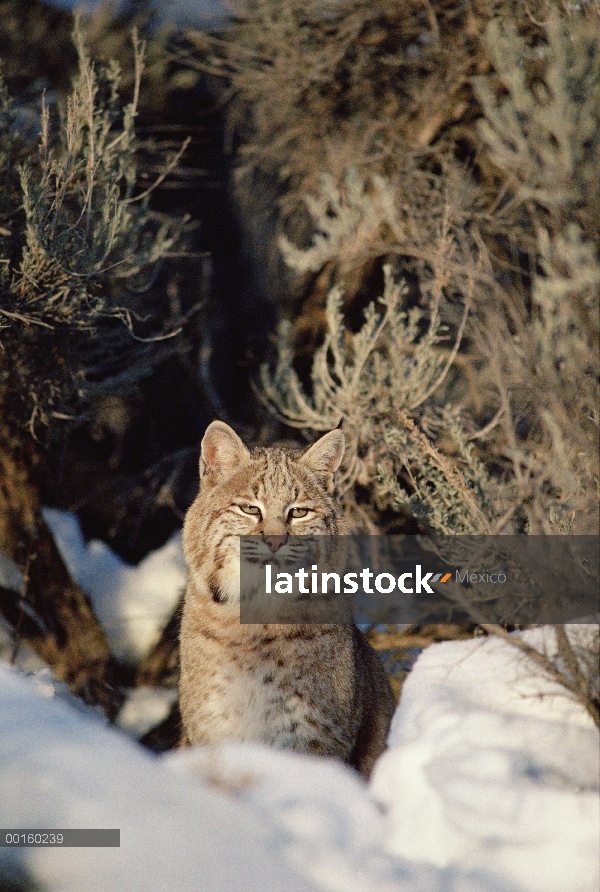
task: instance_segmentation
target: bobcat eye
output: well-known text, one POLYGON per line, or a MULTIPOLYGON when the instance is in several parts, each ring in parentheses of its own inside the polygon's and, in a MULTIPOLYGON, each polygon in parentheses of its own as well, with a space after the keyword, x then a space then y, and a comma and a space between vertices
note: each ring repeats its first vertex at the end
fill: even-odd
POLYGON ((310 509, 298 507, 295 507, 289 510, 288 517, 289 520, 304 517, 308 514, 309 510, 310 509))
POLYGON ((245 505, 239 505, 240 509, 246 514, 254 516, 260 516, 261 512, 259 507, 255 505, 247 504, 245 505))

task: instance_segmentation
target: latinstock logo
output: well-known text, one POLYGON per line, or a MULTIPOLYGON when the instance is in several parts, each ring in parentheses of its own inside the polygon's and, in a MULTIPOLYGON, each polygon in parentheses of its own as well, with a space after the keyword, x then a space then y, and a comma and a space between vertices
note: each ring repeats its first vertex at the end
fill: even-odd
POLYGON ((430 584, 449 581, 452 575, 448 572, 444 574, 438 573, 434 575, 433 571, 424 573, 422 565, 417 563, 413 572, 405 572, 397 576, 389 572, 375 573, 369 568, 363 568, 359 571, 342 574, 334 572, 319 572, 317 565, 312 565, 310 574, 303 566, 293 573, 275 571, 270 563, 265 563, 265 593, 292 594, 296 584, 301 595, 315 594, 327 594, 331 590, 338 594, 352 595, 358 591, 360 585, 366 594, 389 594, 397 588, 402 594, 435 594, 430 584))
POLYGON ((385 536, 289 537, 274 554, 260 536, 243 537, 240 549, 240 585, 241 621, 251 623, 288 622, 337 622, 340 616, 371 624, 433 622, 468 622, 474 605, 495 623, 582 622, 582 618, 598 615, 599 608, 597 579, 600 574, 600 541, 598 536, 412 536, 402 534, 385 536))

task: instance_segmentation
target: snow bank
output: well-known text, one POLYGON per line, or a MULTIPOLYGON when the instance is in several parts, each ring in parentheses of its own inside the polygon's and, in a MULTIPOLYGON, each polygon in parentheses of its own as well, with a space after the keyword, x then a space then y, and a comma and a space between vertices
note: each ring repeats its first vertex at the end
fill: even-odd
POLYGON ((0 825, 5 828, 121 828, 121 848, 0 849, 0 883, 25 877, 48 892, 148 892, 164 890, 171 892, 231 892, 243 888, 245 892, 312 892, 318 888, 281 857, 280 836, 260 824, 250 808, 213 787, 178 777, 128 738, 39 691, 31 680, 0 664, 0 825))
MULTIPOLYGON (((389 737, 390 748, 377 763, 372 780, 373 794, 387 811, 384 848, 389 853, 415 862, 482 871, 510 889, 528 892, 596 892, 600 886, 598 848, 600 825, 598 731, 589 715, 561 686, 542 677, 514 647, 498 639, 482 639, 433 645, 420 656, 405 683, 389 737)), ((535 646, 542 646, 541 636, 549 637, 549 629, 524 633, 535 646)), ((577 635, 586 635, 586 627, 571 627, 577 635)))
POLYGON ((124 735, 54 696, 52 684, 26 677, 0 663, 0 827, 13 829, 120 828, 121 848, 0 849, 0 888, 19 882, 51 892, 229 892, 275 892, 498 892, 499 888, 462 873, 406 864, 380 851, 383 820, 359 776, 332 760, 281 753, 258 746, 232 744, 217 751, 190 751, 165 758, 153 757, 124 735))
POLYGON ((357 774, 334 760, 303 756, 289 752, 272 750, 257 745, 231 743, 212 749, 189 749, 167 756, 167 761, 176 771, 190 773, 220 788, 231 791, 254 810, 258 820, 282 834, 282 846, 290 861, 321 888, 334 892, 393 892, 400 889, 425 892, 438 882, 437 871, 411 871, 380 852, 384 821, 375 804, 369 797, 364 783, 357 774))
MULTIPOLYGON (((234 742, 216 749, 191 749, 155 758, 80 704, 46 671, 29 678, 0 663, 0 824, 4 828, 118 827, 121 831, 121 849, 0 849, 0 883, 27 879, 49 892, 132 892, 157 890, 207 892, 297 892, 598 892, 599 779, 598 731, 583 709, 552 683, 532 675, 531 667, 514 648, 497 639, 434 644, 420 657, 404 685, 402 700, 391 727, 390 748, 377 763, 370 788, 356 775, 338 762, 234 742)), ((129 720, 133 727, 148 711, 143 690, 129 720)))
POLYGON ((89 596, 95 611, 106 632, 113 653, 121 659, 132 662, 140 660, 156 642, 172 613, 185 586, 186 572, 181 543, 181 534, 177 533, 161 548, 147 556, 136 566, 129 566, 103 542, 96 540, 85 543, 77 518, 71 513, 45 508, 43 512, 44 519, 50 528, 62 557, 72 577, 89 596))

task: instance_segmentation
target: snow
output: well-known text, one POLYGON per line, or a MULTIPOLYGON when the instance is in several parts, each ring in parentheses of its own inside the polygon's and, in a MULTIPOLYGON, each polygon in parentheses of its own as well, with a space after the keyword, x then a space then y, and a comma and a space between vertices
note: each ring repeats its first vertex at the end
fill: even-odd
MULTIPOLYGON (((44 663, 27 645, 17 641, 18 646, 15 647, 15 638, 11 628, 0 615, 0 659, 12 661, 16 667, 26 671, 33 672, 44 667, 44 663)), ((23 590, 24 578, 21 571, 7 553, 0 551, 0 587, 16 593, 20 595, 23 590)), ((24 612, 30 610, 29 606, 23 602, 21 606, 24 612)))
POLYGON ((143 685, 131 690, 116 719, 117 725, 137 737, 141 737, 147 732, 167 718, 170 711, 177 698, 177 691, 171 688, 153 687, 143 685))
MULTIPOLYGON (((87 708, 22 646, 12 667, 2 661, 14 655, 10 631, 0 627, 0 826, 5 828, 118 827, 122 832, 120 849, 0 849, 0 888, 21 881, 49 892, 151 892, 155 890, 213 892, 483 892, 598 892, 600 885, 598 847, 600 832, 600 756, 598 731, 588 713, 560 685, 542 676, 528 658, 503 639, 485 638, 434 644, 421 654, 406 679, 385 752, 376 764, 370 785, 337 761, 232 742, 218 748, 182 750, 157 758, 133 740, 164 719, 174 701, 175 691, 140 687, 132 691, 116 722, 121 728, 110 727, 100 710, 87 708)), ((87 591, 117 653, 134 661, 147 650, 168 618, 184 583, 185 573, 178 535, 135 567, 129 567, 100 542, 85 543, 75 517, 46 509, 44 513, 72 575, 87 591)), ((522 633, 531 645, 556 658, 557 648, 551 626, 522 633)), ((569 626, 570 641, 578 655, 588 649, 598 626, 569 626)), ((17 585, 13 567, 4 572, 17 585)))
MULTIPOLYGON (((377 763, 370 787, 346 767, 331 760, 271 750, 257 745, 230 743, 217 749, 186 749, 161 758, 152 756, 89 709, 75 706, 75 698, 46 671, 29 677, 0 663, 0 825, 13 828, 118 827, 121 831, 121 849, 0 849, 0 883, 25 876, 49 892, 151 889, 262 892, 532 892, 598 892, 598 733, 587 713, 546 679, 533 677, 519 652, 501 640, 491 639, 434 644, 421 655, 404 685, 401 704, 394 717, 389 748, 377 763)), ((528 638, 539 646, 542 632, 535 631, 528 638)))
MULTIPOLYGON (((387 811, 384 848, 390 855, 443 868, 458 865, 467 869, 480 870, 520 892, 596 892, 600 886, 598 846, 600 835, 600 757, 598 731, 589 715, 559 684, 542 677, 513 646, 497 638, 441 643, 428 648, 417 661, 403 687, 401 703, 394 718, 387 751, 377 763, 372 779, 373 795, 387 811)), ((524 632, 524 637, 539 649, 552 642, 550 629, 524 632)), ((590 634, 590 626, 572 627, 571 634, 581 639, 590 634)))
POLYGON ((274 752, 258 746, 229 745, 218 752, 186 753, 166 759, 150 755, 123 734, 78 711, 32 679, 0 664, 0 825, 4 828, 38 829, 90 827, 121 829, 121 848, 16 849, 0 848, 0 887, 22 877, 46 892, 148 892, 164 890, 171 892, 359 892, 475 892, 493 892, 488 884, 473 886, 469 878, 443 876, 434 868, 410 866, 379 851, 382 821, 364 783, 347 768, 331 760, 274 752))
POLYGON ((383 827, 383 819, 360 777, 356 773, 331 759, 323 759, 267 749, 259 745, 230 743, 217 748, 184 750, 165 757, 168 764, 179 773, 192 774, 217 787, 234 792, 238 799, 251 807, 260 821, 282 835, 282 847, 291 862, 319 886, 329 892, 389 892, 401 889, 418 890, 431 888, 426 884, 438 879, 436 870, 411 871, 400 862, 382 855, 380 845, 383 827))
POLYGON ((233 892, 243 884, 244 892, 311 892, 317 888, 280 857, 277 836, 256 822, 251 810, 213 787, 173 775, 159 759, 150 755, 125 736, 76 711, 60 700, 43 696, 28 679, 0 665, 0 764, 0 825, 4 828, 44 828, 111 827, 121 829, 121 848, 0 849, 0 884, 23 874, 47 892, 149 892, 153 890, 201 892, 233 892))
POLYGON ((161 548, 150 554, 136 566, 130 566, 114 553, 106 543, 96 540, 85 543, 77 518, 68 512, 45 508, 42 515, 50 528, 62 557, 72 577, 89 596, 98 617, 106 632, 112 651, 119 658, 129 662, 138 662, 155 644, 172 613, 185 586, 186 572, 181 543, 181 533, 177 533, 161 548))
POLYGON ((0 660, 13 663, 16 668, 28 673, 33 673, 46 667, 45 662, 26 644, 16 639, 12 630, 10 626, 0 616, 0 660), (19 645, 15 648, 15 639, 19 645))
POLYGON ((23 575, 16 565, 8 555, 0 550, 0 586, 14 591, 18 593, 21 591, 23 584, 23 575))

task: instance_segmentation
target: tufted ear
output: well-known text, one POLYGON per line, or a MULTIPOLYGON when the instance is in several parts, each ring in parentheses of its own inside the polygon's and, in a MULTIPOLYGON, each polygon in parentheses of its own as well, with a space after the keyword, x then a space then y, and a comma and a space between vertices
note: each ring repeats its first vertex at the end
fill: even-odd
POLYGON ((250 458, 250 452, 232 428, 220 421, 213 421, 207 428, 201 444, 200 469, 200 479, 203 485, 215 483, 221 477, 228 474, 241 464, 250 458))
POLYGON ((303 454, 299 461, 319 475, 326 478, 329 488, 333 488, 333 477, 341 462, 345 448, 345 437, 341 430, 334 430, 324 435, 303 454))

